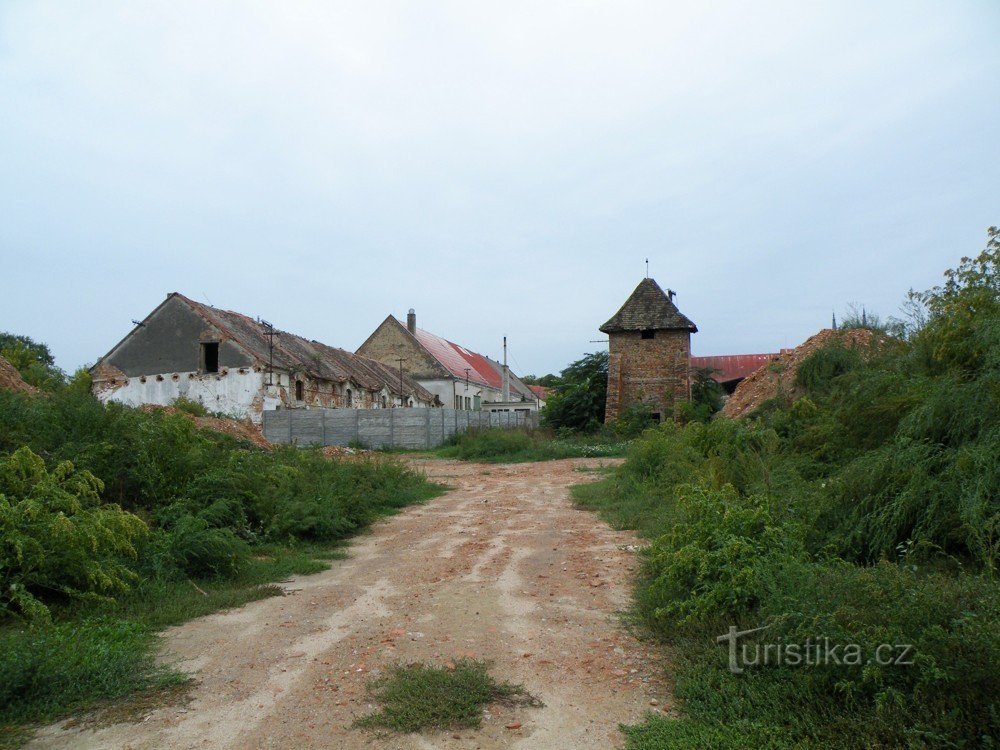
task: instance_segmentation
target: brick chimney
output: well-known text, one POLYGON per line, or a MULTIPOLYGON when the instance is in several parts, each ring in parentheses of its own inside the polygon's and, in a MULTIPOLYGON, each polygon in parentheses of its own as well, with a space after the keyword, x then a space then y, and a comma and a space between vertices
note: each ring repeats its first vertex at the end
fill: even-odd
POLYGON ((415 335, 416 331, 416 317, 414 309, 410 308, 407 315, 407 328, 410 333, 415 335))

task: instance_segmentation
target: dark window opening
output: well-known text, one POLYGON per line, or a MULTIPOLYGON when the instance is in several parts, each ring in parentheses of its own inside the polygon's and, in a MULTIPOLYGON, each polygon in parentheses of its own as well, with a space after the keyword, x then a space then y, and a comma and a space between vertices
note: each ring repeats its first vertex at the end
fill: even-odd
POLYGON ((215 342, 206 342, 201 344, 202 354, 202 368, 205 373, 217 373, 219 370, 219 343, 215 342))
POLYGON ((352 406, 352 391, 348 388, 345 394, 346 404, 347 408, 352 406))
POLYGON ((300 380, 296 380, 295 391, 296 400, 300 401, 304 400, 304 383, 300 380))
POLYGON ((655 335, 655 330, 641 330, 641 339, 654 339, 655 335))

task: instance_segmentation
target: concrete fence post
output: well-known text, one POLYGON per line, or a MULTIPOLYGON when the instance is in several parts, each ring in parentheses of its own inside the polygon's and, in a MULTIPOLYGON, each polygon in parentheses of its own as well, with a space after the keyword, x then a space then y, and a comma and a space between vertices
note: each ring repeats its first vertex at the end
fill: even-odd
POLYGON ((354 409, 354 441, 356 444, 360 443, 359 422, 359 410, 354 409))
POLYGON ((326 409, 322 409, 321 412, 321 445, 326 446, 327 444, 327 413, 326 409))

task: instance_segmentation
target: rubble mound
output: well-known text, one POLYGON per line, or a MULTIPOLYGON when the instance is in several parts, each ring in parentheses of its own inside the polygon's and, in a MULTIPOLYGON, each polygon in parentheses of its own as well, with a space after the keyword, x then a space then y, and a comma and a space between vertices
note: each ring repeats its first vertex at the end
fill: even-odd
POLYGON ((17 369, 4 358, 0 356, 0 389, 4 389, 30 393, 34 393, 38 390, 24 381, 17 369))
POLYGON ((179 414, 191 420, 197 427, 223 433, 235 438, 251 442, 261 448, 270 449, 271 445, 264 436, 260 428, 249 420, 209 416, 197 416, 171 406, 162 406, 147 404, 138 408, 147 412, 160 410, 173 414, 179 414))
POLYGON ((801 394, 795 385, 796 375, 801 364, 813 352, 837 341, 850 348, 869 347, 877 334, 868 329, 850 329, 842 331, 831 329, 823 329, 792 350, 787 350, 756 370, 739 384, 721 411, 722 416, 730 418, 741 418, 748 415, 767 401, 785 393, 793 398, 801 394))
POLYGON ((324 456, 330 459, 341 459, 360 456, 364 456, 372 453, 367 450, 341 446, 326 446, 321 449, 324 456))

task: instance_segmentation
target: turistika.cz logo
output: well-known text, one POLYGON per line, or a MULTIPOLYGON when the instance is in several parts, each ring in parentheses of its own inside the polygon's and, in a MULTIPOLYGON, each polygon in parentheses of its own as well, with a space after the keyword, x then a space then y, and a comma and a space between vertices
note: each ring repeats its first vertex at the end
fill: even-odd
POLYGON ((913 665, 914 646, 910 644, 878 644, 873 652, 866 654, 863 645, 854 643, 836 643, 825 637, 807 638, 803 643, 740 643, 739 639, 765 630, 768 626, 741 631, 735 626, 730 626, 728 633, 717 637, 716 643, 728 643, 730 671, 735 674, 743 673, 745 668, 761 666, 786 666, 790 667, 811 666, 863 666, 869 664, 904 667, 913 665))

